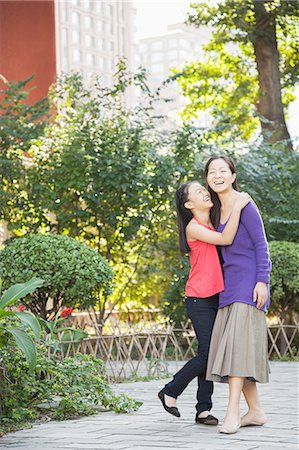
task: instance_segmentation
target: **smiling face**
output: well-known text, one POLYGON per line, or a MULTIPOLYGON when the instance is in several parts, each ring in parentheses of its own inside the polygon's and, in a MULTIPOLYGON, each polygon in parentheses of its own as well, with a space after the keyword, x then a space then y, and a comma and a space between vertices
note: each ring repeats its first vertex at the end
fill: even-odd
POLYGON ((209 186, 214 192, 218 193, 222 193, 232 189, 233 188, 233 184, 236 178, 236 174, 232 172, 229 166, 225 160, 221 158, 217 158, 219 159, 212 160, 208 167, 207 174, 206 179, 207 177, 207 182, 209 186))
POLYGON ((213 205, 210 194, 205 188, 197 182, 194 182, 189 185, 188 190, 188 199, 184 206, 188 209, 193 210, 191 209, 203 210, 207 209, 211 209, 213 205))

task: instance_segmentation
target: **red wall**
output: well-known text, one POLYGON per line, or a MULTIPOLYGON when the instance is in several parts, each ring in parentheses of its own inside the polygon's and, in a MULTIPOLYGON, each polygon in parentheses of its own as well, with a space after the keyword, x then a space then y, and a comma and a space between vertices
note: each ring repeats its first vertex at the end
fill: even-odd
MULTIPOLYGON (((6 1, 0 0, 0 74, 4 76, 8 81, 15 81, 27 78, 34 73, 34 78, 28 86, 33 86, 37 88, 30 92, 28 102, 32 103, 46 96, 50 85, 55 80, 56 70, 55 27, 54 0, 34 1, 21 0, 17 1, 6 1)), ((4 87, 3 81, 0 81, 0 88, 4 87)))

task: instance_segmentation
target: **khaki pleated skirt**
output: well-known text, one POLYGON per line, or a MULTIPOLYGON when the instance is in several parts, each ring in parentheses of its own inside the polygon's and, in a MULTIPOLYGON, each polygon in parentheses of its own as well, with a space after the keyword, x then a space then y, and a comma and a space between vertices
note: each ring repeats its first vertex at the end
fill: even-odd
POLYGON ((216 318, 212 335, 208 360, 206 378, 207 380, 219 382, 228 382, 228 376, 234 376, 245 377, 253 381, 264 383, 269 382, 269 371, 267 333, 267 327, 265 313, 250 305, 243 303, 236 302, 226 307, 219 309, 216 318))

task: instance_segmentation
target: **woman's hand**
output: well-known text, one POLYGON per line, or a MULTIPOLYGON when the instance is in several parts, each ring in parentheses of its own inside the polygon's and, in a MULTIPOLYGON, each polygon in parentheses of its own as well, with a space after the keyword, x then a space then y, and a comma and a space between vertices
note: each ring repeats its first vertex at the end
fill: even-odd
POLYGON ((239 208, 241 210, 251 201, 253 200, 247 192, 236 192, 236 198, 235 207, 239 208))
POLYGON ((263 282, 257 282, 254 289, 253 294, 253 302, 256 302, 256 305, 257 309, 261 309, 263 307, 267 300, 268 295, 268 291, 267 284, 263 282))

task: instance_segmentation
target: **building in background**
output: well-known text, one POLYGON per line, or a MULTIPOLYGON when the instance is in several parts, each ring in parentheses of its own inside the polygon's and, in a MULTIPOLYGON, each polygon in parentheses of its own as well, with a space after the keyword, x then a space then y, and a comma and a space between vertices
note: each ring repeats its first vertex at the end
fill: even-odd
MULTIPOLYGON (((56 74, 55 12, 55 5, 54 0, 46 0, 41 2, 31 1, 1 1, 0 2, 0 73, 7 81, 15 81, 27 79, 34 74, 34 78, 28 86, 36 88, 30 92, 29 101, 33 103, 46 96, 50 85, 54 82, 56 74)), ((5 85, 2 80, 0 88, 3 89, 5 85)))
POLYGON ((29 102, 34 102, 47 95, 49 87, 55 80, 56 74, 75 71, 81 72, 85 81, 89 81, 92 76, 99 75, 105 85, 111 85, 116 62, 124 56, 127 60, 129 69, 133 69, 134 47, 134 17, 135 11, 131 2, 124 0, 45 0, 41 1, 27 0, 0 0, 0 74, 9 81, 25 79, 34 74, 34 78, 29 86, 36 88, 30 93, 29 102))
POLYGON ((100 75, 105 85, 110 85, 112 81, 116 63, 121 58, 126 57, 128 64, 128 68, 132 71, 134 54, 134 9, 131 2, 124 0, 113 1, 75 0, 55 0, 56 42, 57 73, 63 72, 80 71, 87 82, 96 74, 100 75))
MULTIPOLYGON (((154 90, 160 87, 163 82, 169 77, 171 68, 181 68, 189 61, 200 58, 203 54, 202 45, 208 42, 211 37, 211 31, 205 27, 198 29, 182 24, 169 25, 166 34, 151 37, 140 40, 139 47, 139 52, 140 64, 148 70, 149 74, 149 85, 154 90)), ((178 116, 177 112, 182 109, 186 101, 179 92, 176 84, 172 83, 162 88, 161 93, 163 98, 171 101, 163 101, 158 102, 155 110, 155 114, 165 116, 164 127, 169 128, 173 127, 178 120, 178 116)), ((202 112, 197 122, 199 126, 207 126, 210 122, 208 113, 202 112)))

